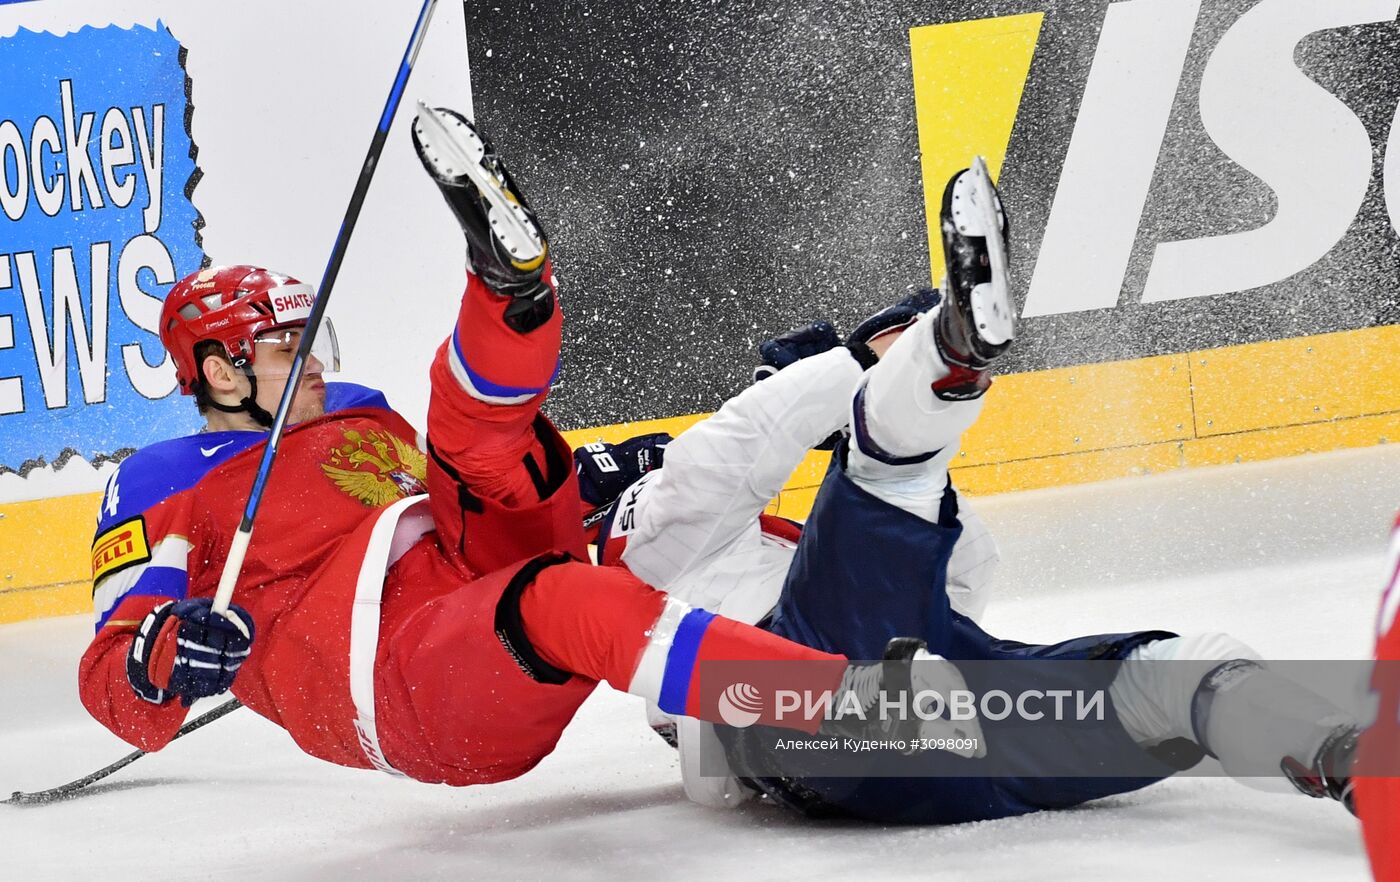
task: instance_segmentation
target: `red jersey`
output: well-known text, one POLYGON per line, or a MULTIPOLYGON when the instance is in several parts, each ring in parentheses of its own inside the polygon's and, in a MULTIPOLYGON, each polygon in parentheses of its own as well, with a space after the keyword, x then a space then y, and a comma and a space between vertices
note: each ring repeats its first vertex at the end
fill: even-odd
MULTIPOLYGON (((341 383, 327 386, 327 415, 286 430, 233 601, 249 612, 260 630, 232 691, 248 707, 287 729, 303 751, 339 764, 367 768, 370 764, 357 738, 349 681, 351 611, 370 530, 385 506, 426 490, 427 459, 415 442, 417 432, 374 391, 341 383)), ((125 460, 108 483, 93 552, 94 594, 97 634, 80 662, 80 695, 90 713, 120 737, 145 750, 157 750, 171 739, 187 713, 178 700, 155 705, 139 697, 128 685, 125 670, 132 636, 148 611, 171 598, 212 597, 263 451, 264 432, 217 432, 176 439, 146 448, 125 460)))
MULTIPOLYGON (((831 661, 826 689, 836 687, 845 659, 793 644, 762 631, 675 603, 621 569, 588 566, 568 445, 538 409, 557 370, 561 315, 528 334, 513 331, 502 318, 509 303, 469 274, 459 325, 439 348, 430 372, 427 453, 419 451, 414 430, 372 390, 328 384, 326 416, 292 427, 284 436, 233 602, 251 614, 257 635, 231 689, 248 707, 284 727, 305 752, 332 762, 460 786, 504 780, 523 774, 552 751, 568 722, 599 681, 605 680, 674 710, 704 716, 693 673, 706 658, 831 661)), ((125 460, 106 488, 93 557, 97 633, 80 667, 80 695, 90 713, 124 739, 150 751, 167 744, 186 714, 179 700, 146 701, 131 688, 125 669, 135 633, 149 611, 172 598, 213 596, 261 455, 265 432, 205 433, 154 445, 125 460)))
MULTIPOLYGON (((1387 563, 1387 586, 1383 595, 1377 626, 1376 660, 1390 664, 1378 665, 1371 684, 1379 699, 1377 721, 1362 735, 1359 765, 1391 769, 1400 765, 1400 627, 1396 624, 1400 608, 1400 519, 1397 519, 1387 563)), ((1362 776, 1356 780, 1357 804, 1375 877, 1380 882, 1400 882, 1400 842, 1396 839, 1400 826, 1400 778, 1362 776)))

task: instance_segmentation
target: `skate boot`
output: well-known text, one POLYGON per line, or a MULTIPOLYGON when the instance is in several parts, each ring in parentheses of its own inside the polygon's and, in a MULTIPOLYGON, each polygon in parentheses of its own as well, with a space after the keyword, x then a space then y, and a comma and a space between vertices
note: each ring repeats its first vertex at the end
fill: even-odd
POLYGON ((1015 329, 1009 285, 1008 246, 1008 224, 1000 199, 981 157, 975 157, 971 167, 953 176, 945 190, 940 217, 945 256, 944 303, 938 317, 935 340, 943 359, 953 373, 935 385, 935 393, 944 400, 963 400, 980 396, 991 382, 985 369, 1011 345, 1015 329))
POLYGON ((1322 743, 1310 764, 1306 765, 1292 756, 1285 757, 1280 764, 1285 775, 1300 792, 1315 798, 1330 798, 1341 802, 1351 814, 1356 815, 1353 780, 1351 774, 1361 730, 1358 726, 1347 724, 1334 729, 1322 743))
POLYGON ((966 692, 967 686, 955 664, 928 652, 924 640, 896 637, 887 643, 882 662, 848 667, 833 696, 831 716, 820 728, 821 735, 885 742, 904 742, 908 753, 919 752, 918 740, 937 740, 950 752, 965 757, 982 757, 987 752, 979 723, 975 716, 968 720, 953 719, 949 708, 952 692, 966 692), (937 693, 944 701, 944 712, 931 719, 923 719, 913 711, 913 696, 927 692, 937 693))
POLYGON ((420 102, 412 128, 413 143, 421 162, 439 188, 466 235, 470 265, 474 273, 496 294, 513 299, 505 312, 506 324, 523 334, 546 323, 555 308, 552 288, 543 280, 549 244, 542 228, 487 138, 463 115, 446 108, 430 108, 420 102))

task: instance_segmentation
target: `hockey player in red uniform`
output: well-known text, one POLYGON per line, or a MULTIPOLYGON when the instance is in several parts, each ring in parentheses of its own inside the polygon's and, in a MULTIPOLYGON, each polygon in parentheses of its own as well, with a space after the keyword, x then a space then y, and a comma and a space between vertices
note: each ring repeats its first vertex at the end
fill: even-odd
MULTIPOLYGON (((1397 622, 1397 613, 1400 609, 1400 518, 1396 520, 1386 567, 1387 581, 1377 622, 1376 667, 1371 686, 1379 698, 1377 718, 1362 736, 1357 764, 1363 769, 1393 770, 1400 766, 1400 626, 1397 622)), ((1361 774, 1355 779, 1356 801, 1375 878, 1380 882, 1400 882, 1400 793, 1400 777, 1361 774)))
MULTIPOLYGON (((211 268, 178 282, 164 303, 159 329, 185 394, 194 395, 209 424, 203 433, 150 446, 125 460, 106 487, 93 552, 96 634, 80 663, 80 693, 89 712, 117 735, 146 750, 159 749, 173 737, 192 700, 231 689, 248 707, 285 728, 303 751, 332 762, 460 786, 504 780, 525 773, 551 751, 565 725, 599 680, 647 697, 672 713, 699 713, 694 670, 705 659, 789 659, 826 663, 818 680, 824 689, 883 690, 888 672, 916 666, 859 666, 667 597, 625 571, 588 566, 569 449, 539 409, 558 366, 561 323, 546 238, 498 157, 469 121, 454 112, 422 108, 412 128, 418 155, 466 232, 471 267, 456 326, 433 360, 425 453, 413 428, 374 390, 322 380, 334 352, 308 361, 240 581, 227 614, 213 613, 211 598, 310 306, 312 290, 288 277, 249 266, 211 268)), ((814 731, 822 721, 792 719, 793 727, 814 731)), ((902 658, 918 657, 917 645, 905 642, 902 658)), ((913 685, 955 686, 955 679, 913 685)))

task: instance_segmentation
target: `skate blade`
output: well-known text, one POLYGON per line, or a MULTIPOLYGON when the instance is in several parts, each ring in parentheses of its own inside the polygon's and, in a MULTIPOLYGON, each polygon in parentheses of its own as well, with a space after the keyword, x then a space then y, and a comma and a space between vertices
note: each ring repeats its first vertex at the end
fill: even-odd
POLYGON ((992 281, 975 286, 970 295, 973 318, 979 336, 986 342, 993 345, 1005 344, 1013 339, 1015 334, 1015 319, 1012 309, 1009 287, 1009 263, 1004 241, 1000 233, 1004 220, 1003 209, 994 189, 984 158, 975 156, 969 170, 956 182, 954 220, 960 235, 983 237, 986 243, 992 281))
POLYGON ((486 147, 472 128, 449 114, 420 102, 413 126, 428 160, 432 162, 438 175, 445 181, 450 182, 465 174, 489 203, 487 219, 493 233, 517 268, 524 270, 534 269, 544 257, 545 249, 537 228, 503 182, 482 165, 486 147))

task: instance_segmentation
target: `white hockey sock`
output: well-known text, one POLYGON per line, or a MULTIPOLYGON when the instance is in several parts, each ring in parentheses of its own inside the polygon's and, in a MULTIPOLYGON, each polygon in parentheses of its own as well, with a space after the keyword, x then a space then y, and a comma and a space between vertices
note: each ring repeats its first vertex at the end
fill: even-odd
POLYGON ((1218 758, 1227 773, 1253 788, 1275 792, 1297 792, 1282 772, 1281 763, 1288 756, 1310 766, 1324 741, 1338 727, 1355 722, 1352 717, 1322 696, 1264 667, 1226 670, 1209 678, 1212 686, 1201 696, 1202 706, 1198 708, 1206 748, 1218 758))
POLYGON ((1192 718, 1193 700, 1203 678, 1223 662, 1238 659, 1259 660, 1258 652, 1225 633, 1202 633, 1150 642, 1135 648, 1126 658, 1110 687, 1110 693, 1121 723, 1138 744, 1149 747, 1174 738, 1196 740, 1192 718))
POLYGON ((981 410, 981 398, 970 401, 944 401, 933 395, 932 384, 949 375, 949 369, 942 359, 932 337, 940 306, 920 316, 891 346, 878 363, 867 372, 863 387, 863 423, 870 441, 880 449, 876 452, 899 458, 915 457, 956 444, 962 433, 975 421, 981 410))
POLYGON ((1260 665, 1221 668, 1231 660, 1259 661, 1260 657, 1253 649, 1224 633, 1207 633, 1150 642, 1131 652, 1110 687, 1110 695, 1124 728, 1142 747, 1151 747, 1173 738, 1185 738, 1197 743, 1217 757, 1228 774, 1253 788, 1274 792, 1297 792, 1281 772, 1280 763, 1287 755, 1309 763, 1326 736, 1349 717, 1328 700, 1260 665), (1203 680, 1217 670, 1210 689, 1202 695, 1203 680))
POLYGON ((932 339, 937 309, 923 315, 899 337, 876 365, 868 371, 852 402, 852 433, 847 472, 856 483, 876 497, 935 523, 947 478, 947 464, 955 454, 962 433, 975 422, 982 409, 982 398, 969 401, 942 401, 932 393, 932 383, 950 373, 932 339))

